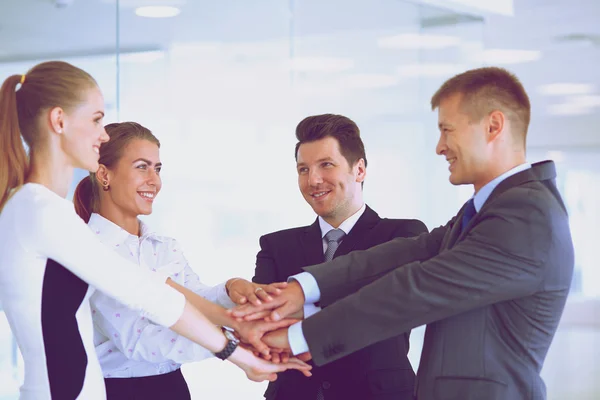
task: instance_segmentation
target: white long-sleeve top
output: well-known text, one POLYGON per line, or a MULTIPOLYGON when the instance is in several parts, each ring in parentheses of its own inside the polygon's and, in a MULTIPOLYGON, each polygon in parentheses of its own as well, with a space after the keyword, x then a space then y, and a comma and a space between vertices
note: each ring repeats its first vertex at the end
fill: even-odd
MULTIPOLYGON (((101 293, 96 293, 91 298, 95 335, 94 341, 104 376, 110 378, 142 377, 162 374, 174 371, 184 363, 197 361, 214 356, 210 351, 181 336, 170 330, 151 322, 141 313, 101 293)), ((151 270, 178 283, 210 301, 229 308, 235 305, 226 294, 225 283, 212 287, 203 284, 196 273, 190 268, 181 248, 175 239, 158 235, 142 222, 139 237, 129 233, 100 215, 93 213, 88 224, 93 233, 106 245, 111 248, 124 258, 138 264, 140 269, 151 270)), ((130 282, 133 288, 137 282, 130 282)))
POLYGON ((24 360, 24 383, 20 390, 20 400, 80 399, 105 399, 105 387, 100 365, 96 356, 93 338, 93 328, 89 298, 96 289, 133 309, 145 309, 144 317, 166 326, 171 326, 181 317, 185 303, 185 297, 164 283, 164 277, 140 268, 104 246, 76 214, 72 203, 41 185, 28 183, 14 193, 0 214, 0 298, 12 331, 15 336, 24 360))

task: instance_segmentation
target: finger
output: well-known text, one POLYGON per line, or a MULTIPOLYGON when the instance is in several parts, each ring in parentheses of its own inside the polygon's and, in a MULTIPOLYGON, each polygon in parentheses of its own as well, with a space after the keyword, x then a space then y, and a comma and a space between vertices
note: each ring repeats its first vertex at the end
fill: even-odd
POLYGON ((287 288, 288 284, 287 282, 277 282, 269 285, 270 286, 275 287, 281 289, 287 288))
POLYGON ((290 353, 286 351, 279 353, 280 359, 282 364, 283 363, 288 363, 290 359, 290 353))
POLYGON ((265 331, 270 331, 274 330, 288 327, 300 321, 301 320, 286 318, 288 319, 283 319, 279 321, 269 322, 262 325, 262 330, 265 331))
POLYGON ((289 302, 286 302, 281 306, 272 311, 270 317, 272 321, 280 321, 280 320, 289 316, 298 310, 294 310, 294 306, 289 302))
POLYGON ((279 353, 277 352, 271 352, 271 361, 276 364, 282 363, 281 362, 281 358, 279 353))
POLYGON ((251 293, 253 294, 248 295, 248 299, 251 304, 257 306, 263 305, 262 304, 262 303, 255 293, 251 293))
POLYGON ((249 340, 251 344, 255 349, 261 353, 261 355, 268 356, 270 355, 270 350, 268 346, 263 342, 262 341, 260 337, 250 337, 249 340))
POLYGON ((310 376, 313 374, 309 371, 313 368, 311 366, 299 360, 291 358, 288 363, 277 364, 280 366, 285 367, 285 369, 293 369, 301 371, 305 376, 310 376))
POLYGON ((263 311, 264 305, 263 308, 256 306, 252 304, 245 304, 243 305, 239 305, 229 310, 228 310, 230 315, 234 317, 238 317, 242 318, 245 316, 256 312, 263 311))
POLYGON ((312 360, 312 356, 310 352, 304 352, 306 353, 302 353, 296 356, 296 358, 305 362, 312 360))
POLYGON ((246 300, 244 296, 243 296, 237 291, 230 291, 229 294, 230 299, 235 303, 238 304, 245 304, 246 300))
POLYGON ((262 289, 264 290, 259 290, 255 291, 256 296, 260 299, 267 302, 270 301, 274 300, 273 299, 269 294, 266 289, 262 289))
POLYGON ((269 285, 264 285, 263 287, 264 291, 270 294, 277 295, 281 294, 283 288, 279 287, 279 285, 277 284, 271 284, 269 285))
POLYGON ((271 311, 267 310, 263 310, 265 311, 261 311, 249 314, 243 317, 244 322, 245 321, 253 321, 261 319, 263 319, 271 314, 271 311))

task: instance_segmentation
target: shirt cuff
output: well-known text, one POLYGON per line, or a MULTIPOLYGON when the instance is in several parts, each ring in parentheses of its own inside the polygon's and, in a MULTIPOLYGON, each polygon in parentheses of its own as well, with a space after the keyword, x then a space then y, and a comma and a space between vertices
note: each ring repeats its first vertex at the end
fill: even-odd
POLYGON ((304 293, 305 299, 305 304, 310 303, 317 303, 320 299, 320 290, 318 286, 317 282, 314 276, 307 272, 303 272, 292 276, 288 278, 288 282, 291 280, 296 280, 300 285, 304 293))
POLYGON ((322 310, 321 307, 317 306, 314 304, 305 304, 304 307, 304 319, 306 319, 322 310))
POLYGON ((226 308, 232 308, 236 306, 236 302, 235 304, 228 295, 227 293, 226 286, 226 282, 223 283, 216 286, 216 294, 217 304, 218 304, 226 308))
POLYGON ((294 355, 305 353, 309 351, 309 348, 302 331, 302 320, 290 326, 288 330, 288 339, 293 356, 294 355))

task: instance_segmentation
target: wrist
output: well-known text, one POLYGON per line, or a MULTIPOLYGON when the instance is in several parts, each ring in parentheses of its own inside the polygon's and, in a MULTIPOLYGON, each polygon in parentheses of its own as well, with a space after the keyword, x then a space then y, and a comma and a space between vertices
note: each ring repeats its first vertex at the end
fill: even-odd
POLYGON ((237 278, 232 278, 226 281, 225 288, 227 294, 229 297, 229 294, 230 288, 233 283, 238 280, 240 280, 243 278, 235 277, 237 278))
POLYGON ((225 341, 225 343, 220 351, 214 353, 216 357, 222 360, 229 359, 238 347, 240 341, 234 336, 233 332, 230 331, 222 327, 222 331, 224 335, 223 338, 225 341))

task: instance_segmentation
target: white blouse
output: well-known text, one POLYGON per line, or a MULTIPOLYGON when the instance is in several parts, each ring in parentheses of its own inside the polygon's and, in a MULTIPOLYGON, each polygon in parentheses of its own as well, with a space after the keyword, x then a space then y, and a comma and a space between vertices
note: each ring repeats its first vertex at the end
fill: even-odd
MULTIPOLYGON (((183 363, 199 361, 214 355, 210 351, 181 336, 170 330, 149 321, 144 315, 101 293, 96 293, 91 297, 91 302, 95 333, 95 345, 104 376, 117 378, 151 376, 171 372, 179 368, 183 363)), ((168 237, 159 236, 141 221, 141 237, 133 235, 98 214, 92 214, 88 224, 93 233, 106 245, 112 248, 121 256, 137 264, 144 269, 153 271, 178 283, 210 301, 229 308, 235 305, 227 295, 224 283, 214 287, 205 286, 189 266, 177 241, 168 237)), ((129 282, 132 287, 136 287, 137 282, 129 282)))
POLYGON ((184 296, 165 284, 161 276, 142 269, 120 257, 101 243, 74 211, 73 203, 59 196, 42 185, 28 183, 15 192, 0 214, 0 298, 12 331, 15 336, 24 360, 24 383, 20 390, 20 400, 81 399, 105 399, 105 387, 101 369, 94 350, 92 316, 88 299, 96 289, 133 309, 145 309, 143 316, 165 326, 172 326, 181 317, 185 303, 184 296))

